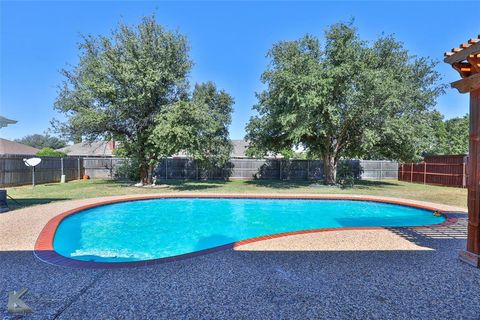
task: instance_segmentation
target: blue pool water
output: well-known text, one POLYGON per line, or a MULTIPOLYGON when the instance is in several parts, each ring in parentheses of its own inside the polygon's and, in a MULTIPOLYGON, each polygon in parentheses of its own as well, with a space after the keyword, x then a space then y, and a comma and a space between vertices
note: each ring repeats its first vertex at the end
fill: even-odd
POLYGON ((106 205, 85 210, 64 219, 59 225, 54 238, 54 249, 61 255, 75 259, 87 261, 108 262, 141 261, 178 255, 218 246, 254 237, 284 232, 324 228, 367 226, 416 226, 442 223, 446 218, 434 216, 431 211, 398 205, 363 201, 335 200, 248 199, 159 199, 125 202, 106 205))

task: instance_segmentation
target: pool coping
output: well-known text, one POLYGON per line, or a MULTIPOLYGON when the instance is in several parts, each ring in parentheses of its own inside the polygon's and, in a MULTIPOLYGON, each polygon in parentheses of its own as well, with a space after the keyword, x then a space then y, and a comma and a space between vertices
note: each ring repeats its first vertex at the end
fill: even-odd
POLYGON ((421 204, 404 199, 398 199, 370 196, 346 195, 303 195, 281 194, 274 195, 256 194, 155 194, 151 195, 134 196, 101 201, 77 207, 63 212, 50 219, 39 234, 34 247, 34 254, 39 260, 54 265, 75 268, 96 268, 105 269, 135 267, 140 267, 182 260, 237 247, 255 242, 296 235, 335 231, 370 230, 380 230, 393 227, 351 227, 311 229, 273 234, 246 239, 215 247, 184 254, 168 257, 139 261, 117 262, 105 262, 85 261, 73 259, 63 256, 56 252, 53 247, 53 241, 58 226, 64 219, 81 211, 92 208, 115 203, 157 199, 199 198, 204 199, 272 199, 315 200, 338 200, 365 201, 398 205, 433 211, 437 211, 447 219, 443 223, 423 226, 413 226, 407 228, 426 228, 447 226, 456 223, 458 219, 450 216, 448 211, 434 206, 421 204))

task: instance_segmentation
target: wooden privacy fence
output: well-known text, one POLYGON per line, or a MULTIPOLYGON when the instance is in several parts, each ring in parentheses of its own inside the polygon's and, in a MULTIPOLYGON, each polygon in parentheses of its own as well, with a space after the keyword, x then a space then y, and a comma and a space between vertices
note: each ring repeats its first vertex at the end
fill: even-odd
MULTIPOLYGON (((323 179, 323 161, 319 160, 296 160, 274 159, 231 159, 224 167, 207 169, 202 169, 194 160, 181 158, 171 158, 161 160, 155 170, 155 176, 158 180, 173 179, 188 179, 192 180, 207 179, 248 179, 283 180, 308 180, 323 179)), ((398 171, 398 162, 382 160, 347 160, 357 167, 362 170, 361 177, 365 179, 397 179, 398 171)), ((83 161, 85 170, 85 174, 93 178, 123 178, 122 173, 118 168, 124 163, 125 159, 117 158, 84 158, 83 161)))
MULTIPOLYGON (((60 182, 62 170, 66 177, 66 181, 77 179, 80 179, 83 175, 83 161, 81 158, 73 157, 57 158, 59 157, 38 157, 42 159, 41 163, 35 168, 35 183, 43 183, 60 182)), ((31 155, 0 155, 0 187, 14 186, 32 184, 32 168, 25 165, 23 161, 24 158, 31 158, 31 155)))
MULTIPOLYGON (((83 157, 84 174, 88 176, 93 179, 109 179, 119 177, 116 169, 124 163, 125 159, 121 158, 117 158, 107 157, 106 158, 100 157, 88 157, 84 158, 83 157)), ((120 178, 124 178, 123 176, 120 178)))
POLYGON ((442 155, 440 156, 429 156, 425 157, 423 162, 417 163, 404 163, 399 166, 398 180, 419 183, 459 187, 466 187, 466 181, 467 177, 466 172, 467 161, 468 157, 464 155, 442 155))
MULTIPOLYGON (((187 159, 174 159, 165 159, 160 162, 155 171, 156 178, 160 180, 171 179, 251 179, 278 180, 320 180, 324 178, 323 173, 323 160, 298 160, 276 159, 232 159, 223 168, 215 168, 208 170, 202 170, 193 160, 187 159)), ((361 171, 361 178, 368 179, 397 179, 398 171, 398 162, 379 160, 344 160, 351 163, 353 167, 361 171)))
MULTIPOLYGON (((188 159, 170 158, 159 162, 155 170, 155 175, 158 180, 173 179, 254 179, 277 180, 323 180, 323 161, 319 160, 255 159, 232 159, 223 167, 206 170, 199 167, 195 161, 188 159)), ((67 181, 81 178, 86 175, 93 179, 105 179, 126 178, 124 170, 119 170, 126 159, 106 157, 68 157, 64 158, 42 157, 42 161, 36 169, 35 179, 37 183, 44 183, 59 182, 62 174, 62 166, 67 181)), ((26 185, 32 183, 31 168, 25 166, 23 159, 32 156, 18 155, 2 155, 0 159, 0 187, 26 185)), ((379 160, 344 160, 349 162, 361 172, 361 178, 368 179, 396 179, 398 172, 398 162, 379 160)))
MULTIPOLYGON (((247 179, 292 180, 308 180, 323 179, 323 160, 296 160, 274 159, 231 159, 224 167, 207 169, 200 168, 194 160, 182 158, 169 158, 160 161, 155 170, 155 176, 158 180, 173 179, 188 179, 192 180, 203 179, 247 179)), ((124 172, 119 172, 118 168, 124 163, 126 159, 116 158, 83 158, 85 174, 93 178, 124 178, 124 172)), ((367 179, 397 179, 398 169, 398 163, 393 161, 381 160, 347 160, 357 167, 362 170, 361 177, 367 179)))

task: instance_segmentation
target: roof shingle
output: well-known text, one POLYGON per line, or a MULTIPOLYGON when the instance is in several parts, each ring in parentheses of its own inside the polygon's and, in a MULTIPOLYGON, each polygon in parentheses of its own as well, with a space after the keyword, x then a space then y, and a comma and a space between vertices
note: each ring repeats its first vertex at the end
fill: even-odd
POLYGON ((41 150, 39 150, 39 149, 12 141, 0 138, 0 154, 11 154, 30 155, 34 155, 41 150))

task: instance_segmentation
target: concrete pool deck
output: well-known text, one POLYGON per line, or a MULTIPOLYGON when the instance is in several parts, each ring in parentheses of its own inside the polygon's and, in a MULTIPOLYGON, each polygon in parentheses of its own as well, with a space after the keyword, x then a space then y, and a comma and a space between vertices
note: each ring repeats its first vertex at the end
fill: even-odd
MULTIPOLYGON (((409 202, 451 212, 450 216, 459 218, 454 224, 419 228, 388 228, 335 231, 294 235, 245 244, 236 248, 184 260, 144 267, 117 269, 75 269, 47 264, 34 257, 33 251, 36 239, 44 226, 54 216, 77 207, 101 201, 120 199, 127 197, 106 197, 102 198, 57 202, 17 210, 0 215, 0 295, 4 297, 4 304, 0 308, 2 317, 9 317, 6 306, 8 292, 25 287, 29 289, 23 300, 35 311, 26 318, 57 318, 62 319, 85 318, 199 318, 350 318, 379 318, 400 319, 431 318, 440 319, 465 318, 478 319, 480 314, 480 270, 458 261, 458 250, 465 248, 465 209, 416 201, 409 202)), ((385 200, 399 200, 381 197, 385 200)))

